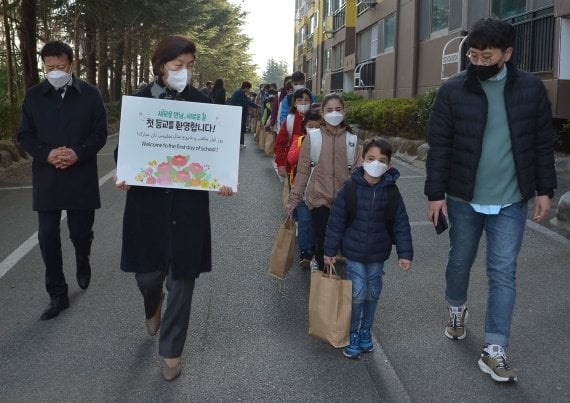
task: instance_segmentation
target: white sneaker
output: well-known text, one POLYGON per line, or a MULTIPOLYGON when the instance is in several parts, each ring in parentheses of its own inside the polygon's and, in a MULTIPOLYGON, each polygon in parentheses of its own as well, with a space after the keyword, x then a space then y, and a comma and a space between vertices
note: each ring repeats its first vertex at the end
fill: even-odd
POLYGON ((314 258, 313 258, 310 263, 310 269, 311 273, 319 270, 319 268, 318 264, 314 258))

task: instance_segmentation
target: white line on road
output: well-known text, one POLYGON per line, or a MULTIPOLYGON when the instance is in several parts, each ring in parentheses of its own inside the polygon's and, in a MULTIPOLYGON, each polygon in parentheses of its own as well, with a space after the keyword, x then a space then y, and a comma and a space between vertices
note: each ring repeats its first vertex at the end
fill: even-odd
POLYGON ((17 187, 8 187, 0 188, 0 192, 2 190, 17 190, 32 189, 32 186, 21 186, 17 187))
MULTIPOLYGON (((0 263, 0 279, 10 270, 25 256, 36 246, 38 242, 37 237, 37 231, 33 234, 24 242, 0 263)), ((111 178, 114 176, 115 171, 114 169, 98 180, 100 187, 111 178)), ((64 211, 62 214, 61 222, 66 218, 66 212, 64 211)))

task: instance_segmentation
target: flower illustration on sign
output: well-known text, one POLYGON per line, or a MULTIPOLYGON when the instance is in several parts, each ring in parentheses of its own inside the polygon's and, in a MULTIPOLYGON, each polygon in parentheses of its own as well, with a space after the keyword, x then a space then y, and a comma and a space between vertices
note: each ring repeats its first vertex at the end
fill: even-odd
POLYGON ((187 155, 175 155, 173 156, 167 156, 167 160, 159 163, 155 160, 149 162, 148 166, 135 175, 135 180, 143 183, 147 185, 166 186, 178 185, 179 187, 209 189, 217 189, 222 186, 218 178, 213 178, 207 172, 210 166, 197 162, 190 162, 190 157, 187 155))

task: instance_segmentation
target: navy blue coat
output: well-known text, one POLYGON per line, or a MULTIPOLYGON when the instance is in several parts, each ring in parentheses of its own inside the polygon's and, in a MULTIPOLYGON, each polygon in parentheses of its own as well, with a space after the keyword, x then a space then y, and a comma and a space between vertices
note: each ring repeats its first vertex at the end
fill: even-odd
POLYGON ((32 169, 33 193, 33 209, 37 211, 66 210, 92 210, 100 207, 100 201, 97 164, 97 152, 106 144, 107 132, 106 110, 99 90, 94 86, 73 76, 72 85, 68 87, 63 99, 46 80, 28 90, 25 97, 17 138, 21 147, 33 157, 32 169), (72 148, 78 156, 78 161, 67 169, 58 169, 47 162, 50 151, 61 146, 72 148))
MULTIPOLYGON (((382 180, 374 185, 370 185, 363 177, 363 167, 359 166, 351 175, 351 179, 357 184, 356 213, 351 225, 347 227, 347 214, 345 198, 345 186, 339 190, 332 206, 326 232, 324 251, 326 256, 335 256, 340 248, 343 255, 350 260, 362 263, 383 262, 389 258, 392 248, 392 242, 386 227, 386 221, 385 213, 388 203, 388 195, 387 186, 395 183, 400 175, 396 168, 392 168, 385 173, 382 180)), ((394 223, 394 233, 398 258, 413 260, 413 248, 409 220, 403 200, 400 195, 394 223)))
MULTIPOLYGON (((428 131, 429 152, 426 163, 427 173, 424 192, 430 201, 443 200, 446 194, 471 202, 473 196, 477 169, 481 155, 483 138, 487 120, 487 98, 474 72, 471 67, 447 80, 440 88, 430 116, 428 131)), ((557 186, 553 154, 554 136, 551 108, 543 83, 534 75, 517 70, 513 63, 507 62, 507 80, 504 90, 504 98, 518 185, 523 201, 538 195, 551 195, 557 186)))
MULTIPOLYGON (((121 267, 122 271, 139 273, 157 271, 167 272, 171 265, 174 279, 184 279, 197 278, 200 273, 211 271, 212 264, 211 255, 211 233, 208 191, 160 188, 156 187, 131 186, 127 193, 123 221, 121 267)), ((174 96, 176 100, 206 103, 211 103, 210 99, 200 91, 188 85, 183 92, 174 96)), ((135 95, 150 98, 154 97, 163 98, 168 93, 156 91, 164 87, 152 83, 135 95)))

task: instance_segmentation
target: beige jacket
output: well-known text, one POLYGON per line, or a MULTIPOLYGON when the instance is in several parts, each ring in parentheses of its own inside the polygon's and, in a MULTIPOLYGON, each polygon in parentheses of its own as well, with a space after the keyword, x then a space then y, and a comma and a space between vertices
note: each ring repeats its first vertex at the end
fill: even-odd
POLYGON ((323 126, 321 127, 322 139, 321 151, 318 163, 311 174, 310 147, 310 136, 306 136, 302 144, 297 167, 297 172, 294 184, 289 196, 288 202, 292 207, 296 207, 300 201, 304 199, 309 209, 325 206, 330 208, 338 191, 353 169, 359 164, 362 150, 360 144, 356 146, 354 159, 351 163, 351 169, 348 168, 346 145, 346 133, 344 128, 338 127, 332 132, 323 126))

